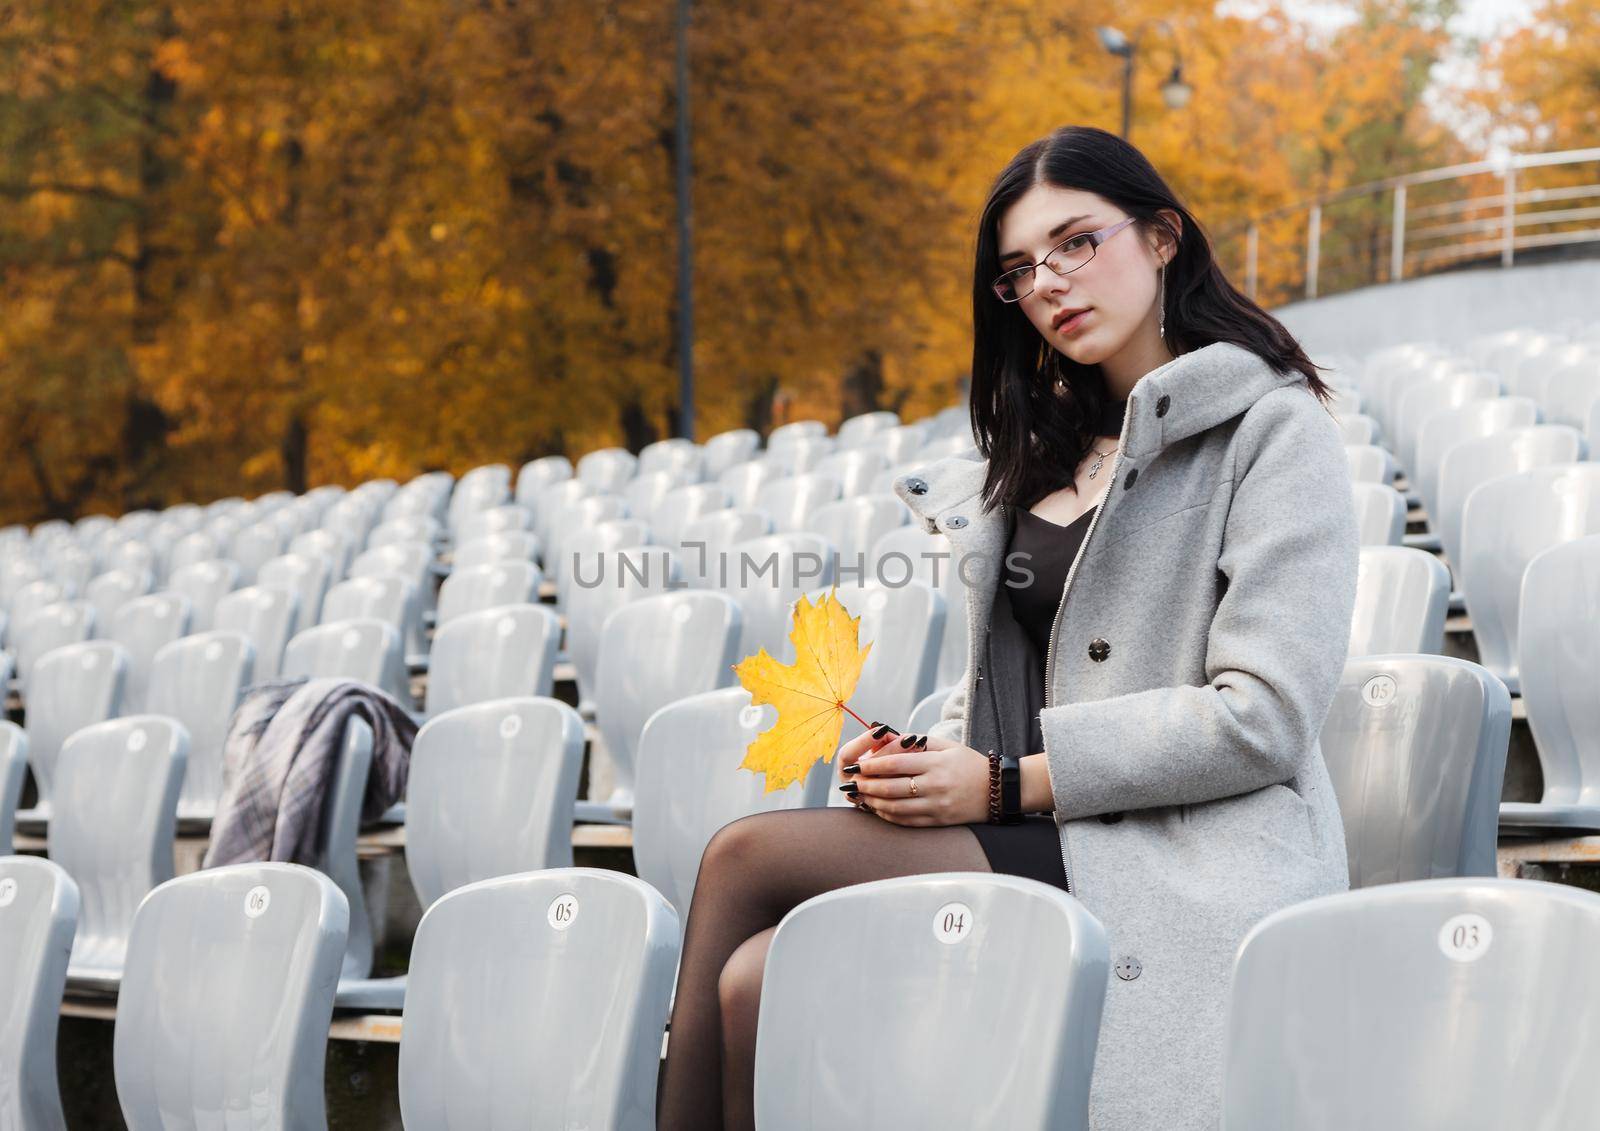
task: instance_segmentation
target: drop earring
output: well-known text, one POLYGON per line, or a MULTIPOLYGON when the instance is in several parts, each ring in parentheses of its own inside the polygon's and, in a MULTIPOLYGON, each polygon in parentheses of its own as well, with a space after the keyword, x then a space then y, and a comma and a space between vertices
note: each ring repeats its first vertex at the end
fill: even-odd
POLYGON ((1165 343, 1165 313, 1164 290, 1164 276, 1166 264, 1164 260, 1160 270, 1159 297, 1158 302, 1160 313, 1159 332, 1161 338, 1165 343))

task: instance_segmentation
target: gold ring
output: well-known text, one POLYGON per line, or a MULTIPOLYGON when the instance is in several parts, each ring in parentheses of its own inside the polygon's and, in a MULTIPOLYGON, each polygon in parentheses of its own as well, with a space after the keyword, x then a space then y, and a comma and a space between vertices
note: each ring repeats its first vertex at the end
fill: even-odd
POLYGON ((910 790, 910 796, 914 798, 919 796, 917 787, 915 783, 915 777, 911 775, 908 779, 910 790))

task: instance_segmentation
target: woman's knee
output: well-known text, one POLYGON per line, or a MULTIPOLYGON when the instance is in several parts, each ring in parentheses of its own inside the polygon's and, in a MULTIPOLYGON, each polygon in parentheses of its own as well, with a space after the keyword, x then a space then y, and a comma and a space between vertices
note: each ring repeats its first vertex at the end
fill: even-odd
POLYGON ((723 1016, 728 1023, 742 1026, 752 1023, 758 1010, 764 967, 771 930, 749 938, 737 948, 725 963, 718 979, 718 994, 723 1016))
POLYGON ((740 817, 722 826, 707 843, 700 865, 700 875, 705 876, 715 874, 724 878, 731 872, 754 867, 759 869, 773 839, 774 823, 771 819, 785 816, 783 812, 763 812, 740 817))

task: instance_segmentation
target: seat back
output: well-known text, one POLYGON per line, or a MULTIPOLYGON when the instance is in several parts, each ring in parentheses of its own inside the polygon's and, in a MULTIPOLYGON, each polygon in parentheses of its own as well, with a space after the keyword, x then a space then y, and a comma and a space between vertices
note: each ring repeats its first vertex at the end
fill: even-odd
POLYGON ((216 538, 209 534, 201 531, 194 531, 183 536, 174 543, 166 563, 168 575, 186 566, 220 557, 223 549, 216 538))
MULTIPOLYGON (((808 600, 816 606, 831 590, 850 617, 858 619, 857 636, 861 648, 872 646, 863 664, 851 701, 853 709, 864 718, 899 722, 908 719, 919 702, 935 690, 939 652, 944 638, 946 613, 942 595, 918 580, 894 586, 873 581, 812 590, 808 600)), ((846 715, 841 739, 846 742, 863 731, 862 725, 846 715)))
POLYGON ((34 667, 42 656, 55 649, 89 640, 93 634, 94 608, 85 601, 60 601, 46 606, 18 620, 13 629, 15 674, 26 695, 34 667))
POLYGON ((330 560, 319 555, 291 553, 276 557, 263 564, 258 573, 256 584, 261 588, 280 590, 293 594, 296 598, 296 616, 289 628, 289 634, 316 623, 329 583, 330 560))
POLYGON ((718 583, 716 587, 736 599, 743 615, 739 656, 754 655, 763 647, 781 663, 792 663, 796 651, 790 638, 792 604, 801 594, 831 585, 836 575, 836 557, 832 545, 823 537, 805 531, 770 535, 733 544, 722 553, 721 560, 708 563, 718 583))
POLYGON ((1600 696, 1595 693, 1593 674, 1600 671, 1600 535, 1589 535, 1548 548, 1532 558, 1524 574, 1519 615, 1518 653, 1522 699, 1543 772, 1545 804, 1600 806, 1600 696))
POLYGON ((28 756, 38 793, 37 816, 50 815, 57 758, 67 738, 79 729, 118 716, 127 665, 126 653, 113 641, 91 641, 56 649, 39 659, 30 689, 26 723, 28 735, 28 756))
POLYGON ((1479 486, 1496 478, 1540 467, 1565 464, 1583 459, 1587 448, 1582 432, 1560 425, 1538 425, 1509 429, 1454 445, 1440 461, 1438 513, 1430 512, 1430 526, 1438 535, 1458 588, 1461 584, 1462 540, 1465 509, 1468 498, 1479 486))
POLYGON ((809 524, 812 514, 821 507, 840 498, 842 486, 839 478, 818 472, 807 472, 774 480, 762 488, 755 497, 754 506, 772 515, 775 530, 779 532, 810 530, 809 524))
POLYGON ((638 875, 659 891, 686 917, 703 854, 712 836, 727 823, 752 813, 826 805, 832 792, 832 765, 814 767, 804 781, 767 793, 764 775, 739 768, 750 744, 777 719, 772 705, 755 705, 742 685, 695 694, 660 707, 649 716, 639 739, 635 770, 633 824, 634 859, 638 875))
POLYGON ((364 618, 330 622, 297 633, 286 646, 280 672, 285 679, 327 677, 354 679, 373 685, 391 696, 408 710, 413 702, 406 677, 401 652, 401 638, 394 626, 382 620, 364 618))
POLYGON ((1416 879, 1495 874, 1499 806, 1511 720, 1510 698, 1502 682, 1476 663, 1444 656, 1388 655, 1349 659, 1345 667, 1319 739, 1343 820, 1352 888, 1416 879))
POLYGON ((331 879, 344 895, 347 914, 346 950, 340 975, 341 979, 364 979, 370 974, 373 960, 373 934, 359 867, 357 844, 364 796, 374 754, 372 729, 359 717, 348 722, 324 804, 318 831, 316 868, 331 879))
MULTIPOLYGON (((556 515, 572 503, 597 492, 587 484, 575 478, 569 477, 544 484, 535 490, 532 503, 534 518, 533 535, 535 548, 549 545, 550 530, 556 515)), ((458 554, 454 561, 454 567, 461 568, 466 564, 482 564, 481 562, 463 563, 458 554)), ((523 556, 533 558, 531 553, 523 556)))
POLYGON ((671 437, 644 445, 638 454, 638 462, 635 479, 661 472, 673 474, 680 482, 690 484, 699 483, 702 478, 702 451, 700 446, 690 439, 679 437, 671 437))
POLYGON ((530 531, 532 524, 532 508, 516 503, 508 503, 477 511, 464 517, 455 533, 457 538, 464 542, 477 538, 507 531, 530 531))
POLYGON ((1585 1127, 1600 1108, 1600 1075, 1579 1069, 1600 1054, 1600 1031, 1582 1004, 1600 995, 1600 970, 1592 960, 1600 941, 1600 895, 1531 879, 1424 880, 1298 902, 1265 918, 1248 933, 1237 954, 1227 1017, 1222 1126, 1231 1131, 1344 1131, 1351 1128, 1585 1127))
POLYGON ((539 871, 487 880, 456 889, 432 905, 422 918, 412 947, 399 1057, 401 1115, 408 1127, 560 1126, 642 1131, 653 1128, 660 1051, 679 951, 676 915, 659 894, 634 876, 579 867, 539 871))
POLYGON ((1352 486, 1360 542, 1362 546, 1400 545, 1403 540, 1406 522, 1406 504, 1404 496, 1392 487, 1382 484, 1355 481, 1352 486))
POLYGON ((431 715, 485 701, 517 697, 549 697, 552 693, 555 660, 560 640, 560 621, 555 611, 539 603, 501 606, 459 616, 436 630, 430 657, 426 710, 431 715))
MULTIPOLYGON (((740 509, 756 509, 758 496, 770 484, 789 475, 786 468, 765 458, 754 458, 725 467, 717 476, 716 482, 728 492, 733 507, 740 509)), ((771 514, 762 508, 763 513, 771 514)))
POLYGON ((839 888, 806 901, 785 915, 772 938, 762 982, 756 1045, 755 1116, 761 1128, 987 1127, 1086 1128, 1089 1088, 1110 964, 1106 931, 1081 903, 1051 885, 1010 875, 942 873, 889 879, 839 888), (940 1016, 962 1019, 930 1039, 928 1014, 903 1005, 926 996, 936 986, 940 1016), (915 1081, 915 1087, 883 1088, 883 1080, 915 1081), (858 1069, 865 1050, 871 1050, 873 1072, 858 1069))
POLYGON ((1450 578, 1448 569, 1435 555, 1419 549, 1400 546, 1364 546, 1359 550, 1358 581, 1351 630, 1349 655, 1356 656, 1389 653, 1440 653, 1443 649, 1444 626, 1449 604, 1450 578))
POLYGON ((234 535, 228 550, 228 557, 239 565, 239 571, 234 583, 240 587, 255 584, 260 567, 266 562, 282 554, 284 549, 284 538, 277 526, 269 522, 258 522, 244 528, 234 535))
POLYGON ((626 500, 619 494, 597 494, 584 497, 562 508, 549 519, 547 540, 540 543, 545 573, 558 584, 558 605, 564 605, 568 576, 572 573, 574 545, 592 549, 596 548, 594 532, 605 531, 602 537, 605 549, 648 542, 649 528, 641 517, 630 515, 626 500))
MULTIPOLYGON (((349 573, 350 578, 396 575, 410 581, 414 588, 417 613, 416 630, 421 634, 420 612, 437 607, 434 567, 435 557, 432 543, 423 541, 391 542, 368 549, 352 562, 349 573)), ((425 651, 419 636, 408 644, 409 650, 415 652, 425 651)))
POLYGON ((348 914, 343 896, 329 878, 297 864, 237 864, 188 874, 166 882, 149 894, 135 916, 115 1020, 113 1059, 118 1097, 129 1131, 160 1131, 166 1127, 218 1125, 244 1111, 256 1126, 325 1128, 323 1067, 336 983, 345 946, 348 914))
POLYGON ((837 478, 840 483, 840 499, 848 499, 867 493, 878 474, 888 467, 890 462, 884 452, 875 445, 871 447, 840 448, 817 462, 816 472, 837 478))
POLYGON ((57 1033, 71 947, 81 906, 76 884, 59 865, 36 857, 0 856, 0 955, 4 955, 5 973, 0 979, 0 1127, 57 1131, 66 1127, 59 1095, 56 1061, 57 1033))
POLYGON ((1535 425, 1539 416, 1539 407, 1530 397, 1512 396, 1473 401, 1432 414, 1420 426, 1417 434, 1414 464, 1408 467, 1408 477, 1426 508, 1432 533, 1438 534, 1439 482, 1444 456, 1457 444, 1511 429, 1535 425))
POLYGON ((730 505, 731 497, 726 489, 719 484, 698 482, 672 488, 661 499, 649 515, 652 534, 657 543, 675 549, 687 524, 705 515, 724 509, 730 505))
POLYGON ((581 704, 592 704, 596 695, 601 634, 608 617, 628 604, 683 588, 681 571, 673 552, 664 547, 633 543, 619 548, 570 554, 568 564, 575 567, 565 580, 567 592, 565 648, 574 665, 581 704))
POLYGON ((573 466, 563 454, 538 458, 524 464, 519 470, 515 485, 514 500, 533 509, 536 505, 538 491, 546 486, 573 478, 573 466))
POLYGON ((542 574, 537 565, 527 561, 502 561, 452 572, 440 586, 436 623, 437 628, 464 614, 504 605, 537 603, 542 574))
POLYGON ((7 602, 7 608, 14 623, 19 626, 28 621, 33 615, 46 608, 72 599, 73 594, 69 587, 56 580, 37 579, 23 584, 7 602))
POLYGON ((583 723, 573 708, 553 698, 520 697, 463 706, 433 717, 419 731, 412 746, 406 821, 406 865, 424 909, 450 891, 476 881, 519 872, 572 865, 571 831, 584 747, 583 723))
POLYGON ((299 598, 293 591, 257 585, 234 591, 219 601, 215 614, 215 623, 217 631, 238 632, 250 641, 252 652, 252 664, 246 679, 247 684, 269 681, 278 678, 283 655, 299 614, 299 598))
POLYGON ((190 565, 173 572, 166 587, 184 595, 189 599, 191 611, 190 632, 208 631, 212 628, 216 605, 222 598, 237 587, 240 574, 239 563, 226 559, 216 559, 190 565))
MULTIPOLYGON (((14 851, 14 818, 24 781, 27 762, 27 734, 21 727, 7 720, 0 720, 0 856, 9 855, 14 851)), ((9 676, 9 658, 0 652, 0 680, 9 676)))
POLYGON ((1352 482, 1391 485, 1396 477, 1397 468, 1392 454, 1379 445, 1372 444, 1350 445, 1346 444, 1345 449, 1352 482))
POLYGON ((149 683, 155 656, 164 646, 188 634, 191 608, 188 598, 178 592, 162 591, 131 600, 115 613, 107 638, 119 644, 127 655, 127 668, 121 709, 130 715, 146 711, 149 683))
POLYGON ((504 560, 532 561, 538 553, 541 543, 534 534, 524 531, 508 531, 500 534, 483 537, 458 545, 452 556, 452 569, 463 569, 504 560))
MULTIPOLYGON (((615 568, 617 551, 650 545, 651 533, 649 525, 638 518, 599 519, 569 532, 558 548, 552 543, 551 552, 557 556, 546 559, 553 571, 559 564, 559 573, 552 573, 556 586, 556 607, 570 615, 569 603, 575 590, 616 589, 616 580, 620 575, 625 582, 632 581, 636 587, 647 584, 649 579, 641 575, 629 575, 615 568)), ((658 576, 654 583, 661 584, 658 576)))
POLYGON ((176 829, 176 812, 189 746, 189 736, 181 721, 152 714, 113 719, 75 731, 63 745, 57 763, 54 809, 48 828, 48 855, 72 876, 82 894, 82 910, 72 949, 71 975, 114 986, 120 977, 135 911, 148 892, 174 876, 173 846, 176 829))
POLYGON ((715 481, 727 468, 751 459, 760 447, 760 435, 754 429, 742 428, 719 433, 708 438, 702 446, 703 479, 708 482, 715 481))
POLYGON ((624 448, 612 447, 591 451, 580 457, 575 466, 575 477, 598 493, 618 493, 637 472, 638 458, 624 448))
POLYGON ((824 434, 809 436, 797 436, 786 440, 770 436, 767 451, 759 458, 786 476, 797 476, 813 472, 819 463, 838 449, 834 437, 824 434))
POLYGON ((872 546, 869 578, 893 586, 914 579, 936 589, 945 600, 946 612, 943 642, 940 646, 936 683, 941 686, 960 684, 968 664, 968 587, 959 570, 956 555, 944 533, 930 533, 913 523, 892 529, 872 546))
POLYGON ((443 537, 444 530, 443 525, 426 513, 389 519, 376 526, 367 540, 369 549, 397 543, 421 542, 431 546, 443 537))
POLYGON ((381 620, 392 625, 400 635, 406 655, 420 655, 427 651, 417 587, 412 580, 399 574, 386 573, 354 576, 333 586, 324 598, 321 623, 368 618, 381 620))
POLYGON ((684 522, 675 545, 686 580, 695 587, 724 588, 724 576, 719 573, 719 563, 730 548, 738 543, 772 534, 772 520, 766 512, 749 508, 727 507, 684 522))
POLYGON ((617 609, 605 620, 597 650, 594 708, 606 749, 615 767, 615 786, 628 796, 617 800, 631 804, 637 749, 645 724, 656 710, 686 697, 733 684, 742 615, 736 602, 723 593, 682 591, 646 597, 617 609))
POLYGON ((183 777, 178 813, 182 819, 211 820, 223 788, 223 752, 229 724, 253 669, 254 651, 246 635, 238 632, 216 630, 187 637, 167 645, 155 658, 149 693, 149 712, 181 721, 188 734, 187 768, 183 777))
POLYGON ((897 413, 886 410, 875 410, 852 416, 841 421, 834 438, 839 448, 847 448, 869 442, 878 435, 901 424, 897 413))
POLYGON ((1516 665, 1519 606, 1526 566, 1538 553, 1556 544, 1600 532, 1600 463, 1575 463, 1531 469, 1482 483, 1467 499, 1462 526, 1461 586, 1482 663, 1515 690, 1520 689, 1516 665))
POLYGON ((85 590, 85 599, 94 609, 94 636, 108 639, 117 612, 129 602, 150 592, 152 580, 148 572, 136 575, 114 570, 100 574, 89 582, 85 590))
POLYGON ((1391 435, 1396 453, 1401 463, 1408 469, 1416 466, 1416 445, 1421 426, 1434 415, 1473 402, 1497 398, 1502 391, 1499 377, 1481 372, 1451 372, 1431 380, 1415 383, 1403 390, 1398 398, 1391 435))
POLYGON ((344 535, 325 529, 316 529, 297 536, 290 542, 289 553, 312 557, 319 557, 327 564, 329 584, 344 578, 354 551, 352 544, 344 535))
POLYGON ((812 513, 806 528, 827 538, 837 551, 842 569, 851 571, 860 577, 871 579, 868 561, 871 550, 883 535, 910 522, 910 512, 905 503, 892 493, 864 493, 825 504, 812 513))

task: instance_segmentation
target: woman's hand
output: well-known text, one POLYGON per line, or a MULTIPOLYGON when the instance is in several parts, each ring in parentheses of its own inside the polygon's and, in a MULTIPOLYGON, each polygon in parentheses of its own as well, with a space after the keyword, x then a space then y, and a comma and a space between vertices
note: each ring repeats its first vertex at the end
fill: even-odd
POLYGON ((834 761, 840 784, 854 782, 856 778, 853 768, 860 758, 892 743, 898 743, 901 737, 900 733, 889 724, 873 721, 867 730, 841 746, 836 753, 834 761), (852 773, 844 772, 851 767, 852 773))
POLYGON ((858 785, 853 802, 891 823, 910 826, 947 826, 988 820, 989 767, 987 758, 973 748, 948 740, 922 735, 873 739, 871 731, 861 737, 867 741, 857 753, 858 773, 844 776, 858 785))

